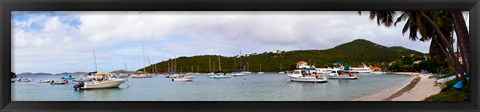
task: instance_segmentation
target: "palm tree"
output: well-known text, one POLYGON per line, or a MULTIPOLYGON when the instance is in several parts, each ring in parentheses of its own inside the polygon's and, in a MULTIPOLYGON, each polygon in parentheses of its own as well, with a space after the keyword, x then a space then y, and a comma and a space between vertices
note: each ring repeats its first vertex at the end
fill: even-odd
MULTIPOLYGON (((409 30, 409 38, 414 41, 418 39, 421 41, 432 40, 431 48, 434 47, 439 49, 442 53, 448 59, 448 63, 456 69, 460 73, 462 78, 465 79, 466 74, 468 74, 465 69, 465 66, 461 66, 453 51, 453 39, 452 20, 452 16, 445 16, 451 13, 450 12, 442 11, 431 11, 427 12, 421 11, 403 11, 401 16, 398 17, 394 25, 399 22, 405 20, 407 21, 404 26, 402 32, 405 33, 409 30), (421 38, 416 37, 418 32, 421 36, 421 38)), ((397 12, 389 11, 370 11, 370 19, 374 20, 376 18, 378 26, 382 24, 387 27, 391 26, 393 22, 393 16, 397 12)), ((457 37, 461 38, 465 39, 465 37, 457 37)), ((358 13, 361 14, 361 12, 358 13)))
POLYGON ((469 38, 469 34, 468 29, 466 26, 465 19, 464 21, 463 15, 461 11, 451 11, 450 13, 453 19, 454 27, 455 31, 458 41, 457 43, 460 49, 460 53, 461 52, 464 65, 466 68, 466 72, 469 73, 469 41, 468 43, 469 38))

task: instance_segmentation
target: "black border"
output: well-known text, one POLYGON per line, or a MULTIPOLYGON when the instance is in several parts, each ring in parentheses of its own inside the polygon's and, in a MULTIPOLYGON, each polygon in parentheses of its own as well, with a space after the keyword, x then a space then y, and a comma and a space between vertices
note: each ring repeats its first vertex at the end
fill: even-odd
POLYGON ((36 112, 43 111, 93 111, 192 111, 197 111, 201 110, 210 111, 264 111, 268 110, 273 111, 348 111, 372 111, 376 112, 395 111, 423 111, 427 112, 431 111, 444 112, 475 112, 479 111, 478 104, 479 99, 478 94, 478 85, 479 77, 477 76, 479 67, 478 52, 479 34, 478 36, 479 16, 480 8, 478 0, 438 0, 434 1, 426 0, 323 0, 221 0, 139 0, 134 1, 120 0, 115 1, 111 0, 71 0, 67 1, 63 0, 4 0, 0 2, 0 13, 1 17, 0 30, 2 44, 0 50, 2 54, 0 70, 1 75, 0 80, 1 87, 0 92, 1 97, 0 106, 1 111, 32 111, 36 112), (382 10, 455 10, 470 11, 470 33, 471 65, 472 79, 471 101, 465 102, 353 102, 332 101, 312 102, 293 101, 281 102, 248 101, 235 102, 224 101, 162 102, 143 102, 139 101, 119 102, 81 102, 77 101, 45 102, 17 101, 11 101, 11 88, 8 75, 11 71, 11 11, 37 11, 43 11, 153 11, 333 11, 382 10))

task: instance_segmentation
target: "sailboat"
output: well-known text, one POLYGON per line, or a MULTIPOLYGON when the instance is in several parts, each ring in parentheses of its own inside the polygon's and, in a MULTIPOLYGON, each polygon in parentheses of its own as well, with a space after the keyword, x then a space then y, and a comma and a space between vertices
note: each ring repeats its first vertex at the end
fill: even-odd
POLYGON ((220 55, 218 58, 219 68, 219 72, 211 76, 208 76, 208 78, 217 79, 228 78, 232 77, 225 74, 227 73, 223 73, 222 75, 221 70, 220 55))
MULTIPOLYGON (((240 67, 244 67, 243 68, 242 70, 238 72, 235 72, 231 75, 234 76, 245 76, 246 75, 245 68, 246 67, 242 66, 242 62, 240 58, 240 67)), ((240 57, 241 55, 241 50, 240 52, 240 57)))
POLYGON ((110 75, 111 74, 107 72, 99 73, 96 72, 97 70, 96 58, 95 54, 95 50, 93 50, 95 62, 95 70, 94 74, 98 76, 102 76, 102 80, 94 80, 93 82, 89 83, 85 83, 82 81, 78 82, 74 87, 76 89, 84 90, 87 89, 96 89, 113 88, 118 88, 123 82, 124 84, 125 79, 110 78, 106 76, 110 75))
MULTIPOLYGON (((140 74, 136 74, 132 75, 132 78, 151 78, 154 76, 152 75, 147 73, 146 71, 146 67, 145 67, 143 69, 143 72, 140 74)), ((143 46, 143 54, 144 52, 143 60, 144 66, 145 66, 145 49, 143 45, 142 48, 143 46)))
POLYGON ((264 74, 264 72, 260 72, 262 71, 261 68, 261 63, 260 66, 260 70, 257 74, 264 74))
POLYGON ((214 74, 212 71, 211 59, 209 57, 209 72, 211 73, 207 73, 204 75, 209 76, 213 76, 214 74))

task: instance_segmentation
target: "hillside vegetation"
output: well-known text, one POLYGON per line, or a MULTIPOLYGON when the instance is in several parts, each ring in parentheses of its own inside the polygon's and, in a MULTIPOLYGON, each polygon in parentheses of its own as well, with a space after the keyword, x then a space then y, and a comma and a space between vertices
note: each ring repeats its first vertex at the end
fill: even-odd
MULTIPOLYGON (((239 57, 229 57, 214 55, 207 55, 187 57, 180 57, 176 58, 177 67, 176 68, 176 72, 210 72, 209 65, 209 58, 211 61, 212 71, 219 71, 218 62, 218 58, 220 57, 221 68, 222 72, 230 72, 242 69, 241 65, 245 67, 246 70, 259 73, 261 65, 261 71, 266 72, 275 72, 295 69, 296 62, 301 61, 307 61, 309 64, 313 64, 317 67, 321 67, 332 66, 332 63, 337 62, 344 62, 352 66, 357 66, 363 63, 370 65, 375 65, 382 66, 382 62, 385 65, 403 56, 408 56, 412 54, 417 55, 423 55, 423 53, 405 48, 401 47, 387 47, 362 39, 357 39, 357 40, 339 45, 333 48, 324 50, 302 50, 275 52, 266 52, 258 54, 254 53, 247 56, 244 55, 239 57)), ((170 67, 174 63, 174 59, 171 59, 156 63, 156 66, 159 72, 167 72, 169 63, 170 63, 170 67)), ((153 71, 153 66, 146 66, 146 71, 153 71)), ((143 70, 143 68, 138 70, 139 71, 143 70)))

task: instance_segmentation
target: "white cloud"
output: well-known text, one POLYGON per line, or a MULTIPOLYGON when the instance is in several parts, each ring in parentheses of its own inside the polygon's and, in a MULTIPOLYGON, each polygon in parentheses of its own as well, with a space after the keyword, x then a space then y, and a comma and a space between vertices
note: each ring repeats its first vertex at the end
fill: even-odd
POLYGON ((158 61, 179 56, 187 56, 207 54, 218 54, 231 56, 238 55, 239 49, 244 53, 249 53, 282 50, 313 49, 328 49, 340 44, 360 38, 366 39, 387 46, 402 46, 424 52, 428 51, 428 43, 413 42, 401 34, 401 27, 386 28, 377 26, 376 21, 370 21, 367 14, 359 15, 355 12, 316 12, 310 11, 298 12, 175 12, 57 12, 65 15, 52 16, 44 13, 31 13, 25 21, 13 21, 16 27, 14 31, 15 59, 15 71, 52 72, 64 72, 60 70, 83 71, 92 70, 92 49, 97 49, 97 59, 101 70, 122 69, 124 60, 131 69, 143 67, 141 45, 145 45, 149 56, 158 61), (60 19, 66 16, 68 20, 79 19, 79 26, 72 25, 60 19), (22 28, 31 27, 35 22, 43 26, 40 30, 26 30, 22 28), (50 68, 41 65, 43 63, 49 63, 50 68))

